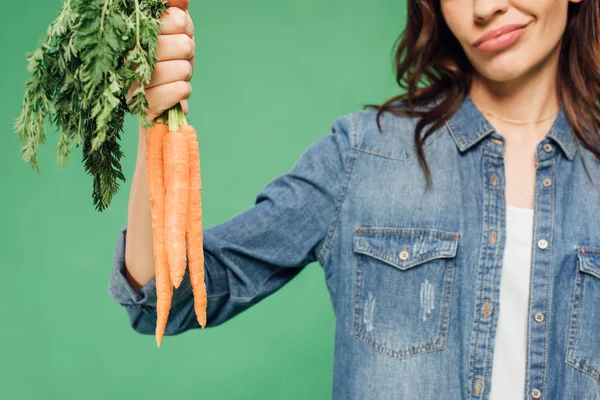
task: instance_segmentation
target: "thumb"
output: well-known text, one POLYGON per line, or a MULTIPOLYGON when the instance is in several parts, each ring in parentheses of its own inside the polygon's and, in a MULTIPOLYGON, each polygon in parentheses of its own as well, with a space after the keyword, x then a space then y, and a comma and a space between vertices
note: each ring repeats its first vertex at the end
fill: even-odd
POLYGON ((181 103, 182 108, 185 115, 186 113, 186 116, 189 110, 188 101, 188 100, 182 100, 181 103))

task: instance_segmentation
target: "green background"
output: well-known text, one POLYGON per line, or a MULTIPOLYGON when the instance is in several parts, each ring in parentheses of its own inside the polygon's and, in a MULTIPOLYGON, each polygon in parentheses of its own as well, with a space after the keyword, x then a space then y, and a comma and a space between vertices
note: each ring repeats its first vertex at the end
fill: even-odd
MULTIPOLYGON (((0 399, 327 399, 331 397, 334 330, 334 316, 320 265, 314 262, 281 290, 221 326, 166 337, 158 350, 153 336, 139 335, 131 329, 125 310, 110 299, 108 292, 109 271, 119 231, 126 222, 130 184, 136 161, 137 121, 129 115, 125 128, 123 169, 127 179, 109 208, 101 213, 94 209, 91 196, 91 178, 83 169, 80 149, 75 149, 65 169, 58 168, 54 149, 58 136, 51 127, 47 132, 47 141, 39 154, 41 176, 20 158, 18 137, 11 127, 20 110, 27 72, 25 53, 36 48, 39 37, 61 9, 61 0, 22 0, 3 3, 0 111, 1 230, 0 351, 0 399)), ((189 116, 198 132, 201 151, 203 222, 206 227, 215 225, 251 207, 259 190, 269 181, 288 171, 311 143, 328 133, 335 117, 361 109, 365 103, 380 103, 399 92, 392 69, 393 44, 405 23, 405 1, 379 0, 243 0, 191 1, 190 11, 196 27, 197 58, 189 116)))

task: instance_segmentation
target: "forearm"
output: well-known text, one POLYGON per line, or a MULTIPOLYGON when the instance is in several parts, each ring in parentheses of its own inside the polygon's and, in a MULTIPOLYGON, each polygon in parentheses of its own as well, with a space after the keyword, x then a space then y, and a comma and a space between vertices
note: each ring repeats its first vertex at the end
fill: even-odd
POLYGON ((152 237, 151 212, 148 185, 146 175, 146 154, 145 145, 147 130, 140 126, 136 166, 132 180, 128 206, 128 226, 125 253, 126 277, 133 289, 137 291, 155 276, 152 237))

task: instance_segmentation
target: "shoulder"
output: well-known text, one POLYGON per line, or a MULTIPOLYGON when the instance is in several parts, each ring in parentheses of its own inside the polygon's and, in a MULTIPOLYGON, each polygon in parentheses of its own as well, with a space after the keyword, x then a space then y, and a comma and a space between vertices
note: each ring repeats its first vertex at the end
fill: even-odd
MULTIPOLYGON (((377 119, 377 108, 367 108, 343 115, 337 118, 332 125, 332 129, 343 129, 348 134, 351 145, 356 150, 393 159, 402 160, 410 159, 416 155, 416 148, 414 142, 415 130, 420 119, 418 116, 398 115, 391 112, 383 112, 377 119)), ((438 137, 446 127, 442 126, 428 138, 425 144, 426 147, 438 137)), ((393 103, 398 109, 406 108, 403 103, 393 103)), ((433 103, 424 106, 418 108, 425 109, 431 107, 433 103)))

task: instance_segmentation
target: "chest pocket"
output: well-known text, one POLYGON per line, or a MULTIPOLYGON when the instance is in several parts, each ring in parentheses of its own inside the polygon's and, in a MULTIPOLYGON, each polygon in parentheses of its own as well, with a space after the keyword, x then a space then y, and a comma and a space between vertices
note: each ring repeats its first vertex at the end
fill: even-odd
POLYGON ((577 247, 577 266, 572 301, 571 314, 567 347, 566 362, 600 381, 600 335, 599 331, 600 325, 600 247, 577 247))
POLYGON ((446 348, 450 319, 455 259, 459 236, 458 232, 454 232, 430 228, 361 227, 354 231, 353 246, 355 254, 354 297, 352 335, 375 350, 396 359, 411 357, 446 348))

